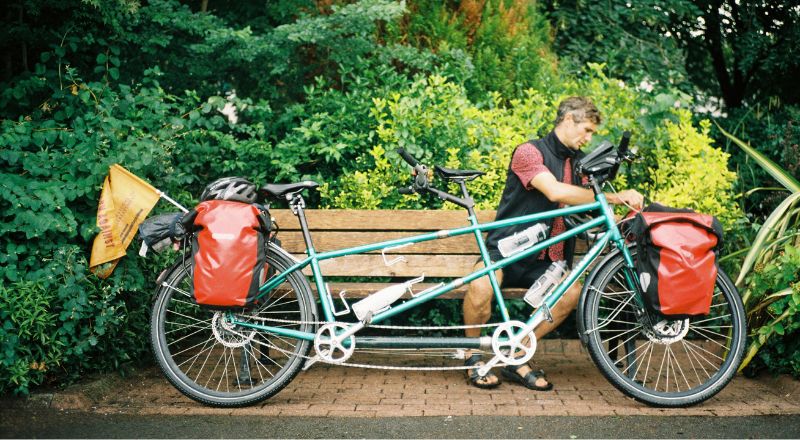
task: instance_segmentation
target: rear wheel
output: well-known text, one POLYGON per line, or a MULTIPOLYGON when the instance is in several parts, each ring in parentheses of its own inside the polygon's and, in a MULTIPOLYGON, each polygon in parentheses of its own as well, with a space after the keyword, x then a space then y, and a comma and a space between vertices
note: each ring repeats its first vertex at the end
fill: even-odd
MULTIPOLYGON (((211 310, 195 304, 190 294, 192 281, 189 259, 179 262, 168 272, 157 289, 151 320, 151 343, 156 360, 169 381, 185 395, 204 404, 223 407, 245 406, 261 401, 275 394, 288 384, 298 372, 310 347, 310 342, 280 336, 261 330, 235 325, 230 322, 231 313, 211 310)), ((231 311, 237 320, 313 333, 316 311, 310 288, 304 276, 299 271, 290 274, 284 282, 266 295, 256 309, 231 311)), ((269 276, 282 272, 291 266, 292 260, 271 244, 267 259, 270 268, 269 276)))
POLYGON ((594 273, 584 289, 583 325, 591 357, 602 373, 614 386, 627 395, 652 406, 681 407, 697 404, 715 395, 733 378, 741 361, 745 345, 746 331, 745 316, 740 296, 728 276, 719 269, 713 296, 710 314, 702 317, 669 320, 653 315, 642 317, 642 310, 637 304, 625 276, 626 267, 622 255, 617 253, 606 259, 594 273))

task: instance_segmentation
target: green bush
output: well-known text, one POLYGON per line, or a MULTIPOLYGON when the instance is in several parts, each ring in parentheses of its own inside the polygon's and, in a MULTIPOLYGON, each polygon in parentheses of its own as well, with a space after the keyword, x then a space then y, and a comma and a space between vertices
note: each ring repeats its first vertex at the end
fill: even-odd
MULTIPOLYGON (((252 167, 270 148, 261 136, 266 132, 257 122, 233 127, 219 112, 227 100, 216 96, 204 101, 191 92, 179 97, 167 94, 157 83, 158 70, 151 70, 138 86, 113 85, 104 81, 84 81, 61 57, 63 76, 38 64, 37 74, 6 89, 0 95, 0 106, 22 94, 47 96, 41 105, 14 120, 6 118, 0 122, 0 164, 0 250, 0 289, 2 296, 3 349, 0 355, 0 392, 11 391, 23 393, 38 383, 74 378, 87 371, 118 369, 123 362, 141 359, 146 350, 150 282, 166 262, 145 264, 141 259, 127 259, 107 281, 88 274, 86 260, 96 231, 95 218, 100 187, 110 165, 116 162, 189 205, 206 181, 224 174, 243 174, 252 178, 265 171, 252 167)), ((267 106, 236 100, 243 118, 260 115, 267 106)), ((55 59, 42 55, 42 64, 55 59)))
POLYGON ((774 258, 765 264, 760 264, 755 267, 747 282, 748 298, 748 322, 753 332, 754 343, 749 347, 748 362, 751 358, 750 354, 756 352, 755 361, 751 363, 751 368, 759 369, 766 368, 775 374, 782 373, 792 374, 795 378, 800 378, 800 346, 797 341, 800 334, 800 283, 797 276, 800 271, 800 247, 788 245, 774 258))
MULTIPOLYGON (((507 167, 514 147, 525 140, 541 136, 551 129, 557 105, 564 97, 581 92, 593 97, 607 121, 599 128, 595 142, 606 139, 616 142, 624 130, 633 130, 633 144, 643 157, 618 178, 617 186, 631 186, 646 192, 650 198, 675 206, 689 207, 718 216, 729 229, 741 213, 733 198, 732 187, 735 174, 727 170, 728 155, 710 145, 708 121, 702 122, 699 128, 691 124, 691 114, 670 104, 664 109, 666 97, 660 95, 652 98, 626 87, 623 82, 605 77, 599 67, 592 67, 583 80, 565 80, 559 94, 551 94, 531 89, 520 99, 507 100, 495 93, 493 104, 484 108, 477 106, 468 99, 465 88, 437 75, 417 80, 405 91, 393 93, 388 99, 375 98, 372 110, 374 121, 369 134, 364 137, 375 141, 371 150, 357 159, 355 165, 337 181, 326 184, 321 190, 323 206, 341 208, 414 208, 443 206, 439 200, 423 200, 418 196, 399 196, 395 189, 408 181, 407 167, 392 150, 400 146, 423 162, 451 167, 479 169, 487 174, 470 183, 469 187, 479 209, 494 209, 499 201, 505 181, 507 167), (704 182, 703 191, 696 191, 696 182, 704 182)), ((450 204, 443 204, 447 208, 457 208, 450 204)))
POLYGON ((140 360, 148 351, 147 338, 149 327, 147 308, 150 303, 150 296, 147 292, 149 274, 136 262, 126 264, 105 282, 100 282, 89 272, 83 250, 76 246, 61 246, 43 264, 38 278, 14 282, 0 281, 0 319, 3 323, 0 333, 3 342, 0 354, 0 382, 3 391, 25 394, 33 386, 49 381, 72 380, 87 372, 102 370, 120 371, 134 361, 140 360))

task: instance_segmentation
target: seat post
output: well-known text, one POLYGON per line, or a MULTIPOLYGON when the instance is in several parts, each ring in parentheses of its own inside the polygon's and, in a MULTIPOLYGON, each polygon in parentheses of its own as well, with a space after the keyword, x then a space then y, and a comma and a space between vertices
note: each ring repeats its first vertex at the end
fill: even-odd
POLYGON ((314 250, 307 221, 304 213, 304 209, 306 205, 304 200, 301 194, 298 192, 291 194, 287 194, 286 198, 289 202, 290 209, 298 218, 300 223, 301 229, 307 250, 312 254, 314 250))
POLYGON ((462 198, 468 202, 466 208, 470 216, 475 216, 474 205, 474 201, 470 196, 466 185, 466 181, 462 179, 458 179, 458 183, 461 189, 462 194, 462 198))

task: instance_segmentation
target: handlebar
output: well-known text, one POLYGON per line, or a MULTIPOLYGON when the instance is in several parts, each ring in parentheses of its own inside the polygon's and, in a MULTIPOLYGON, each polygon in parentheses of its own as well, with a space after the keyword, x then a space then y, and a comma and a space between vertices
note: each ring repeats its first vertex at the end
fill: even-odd
POLYGON ((415 167, 418 165, 418 161, 409 154, 405 149, 401 147, 402 148, 397 148, 396 151, 407 163, 413 167, 415 167))
POLYGON ((408 187, 398 188, 398 193, 406 195, 425 191, 431 193, 443 200, 448 201, 463 207, 470 208, 474 205, 471 199, 463 199, 433 187, 429 185, 429 168, 425 165, 420 163, 403 148, 397 148, 396 151, 401 157, 406 162, 414 168, 414 181, 412 185, 408 187))
POLYGON ((627 154, 630 141, 631 137, 631 134, 628 130, 622 133, 622 138, 618 147, 618 151, 619 157, 624 158, 627 154))

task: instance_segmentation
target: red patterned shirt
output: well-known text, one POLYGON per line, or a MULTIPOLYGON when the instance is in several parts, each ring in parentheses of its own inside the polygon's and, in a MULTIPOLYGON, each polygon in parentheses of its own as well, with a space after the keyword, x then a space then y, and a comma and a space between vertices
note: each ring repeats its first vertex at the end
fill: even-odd
MULTIPOLYGON (((545 165, 540 150, 530 143, 525 143, 517 148, 512 158, 511 169, 529 191, 536 189, 531 186, 532 179, 543 172, 551 172, 545 165)), ((562 241, 541 252, 538 259, 544 259, 546 251, 551 261, 558 261, 564 259, 564 242, 562 241)), ((550 237, 558 235, 566 231, 566 227, 564 223, 563 217, 558 217, 553 220, 550 237)), ((568 157, 564 164, 564 176, 563 183, 572 184, 572 176, 571 161, 568 157)), ((565 205, 559 203, 558 207, 561 208, 565 205)))

